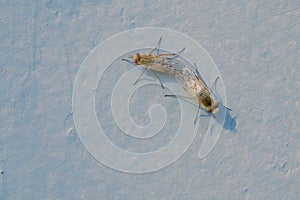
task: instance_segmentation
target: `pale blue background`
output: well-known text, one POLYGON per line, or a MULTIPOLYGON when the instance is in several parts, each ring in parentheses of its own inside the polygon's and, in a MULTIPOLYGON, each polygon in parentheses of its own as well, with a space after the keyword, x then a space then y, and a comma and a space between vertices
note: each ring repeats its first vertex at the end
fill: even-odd
POLYGON ((300 5, 299 1, 198 1, 101 1, 0 1, 0 167, 3 172, 0 176, 0 199, 299 199, 300 177, 300 123, 299 119, 300 103, 300 63, 299 59, 300 25, 300 5), (76 73, 84 59, 95 46, 108 37, 125 30, 147 26, 155 26, 169 28, 185 33, 200 43, 210 53, 221 73, 226 89, 229 106, 233 109, 232 115, 237 116, 237 132, 224 131, 217 145, 208 157, 201 161, 197 158, 200 143, 203 138, 200 132, 188 151, 174 164, 162 170, 153 173, 138 175, 122 173, 106 167, 93 158, 83 146, 74 127, 72 115, 72 86, 76 73))

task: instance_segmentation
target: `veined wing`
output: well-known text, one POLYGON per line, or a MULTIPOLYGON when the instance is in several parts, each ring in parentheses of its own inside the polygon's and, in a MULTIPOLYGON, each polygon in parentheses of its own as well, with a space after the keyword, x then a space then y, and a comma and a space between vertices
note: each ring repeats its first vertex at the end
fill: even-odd
POLYGON ((194 84, 195 77, 192 71, 186 67, 185 67, 181 70, 183 71, 175 76, 176 80, 189 95, 190 96, 194 99, 196 100, 197 87, 195 83, 194 84))
POLYGON ((182 70, 182 73, 179 74, 175 76, 177 81, 192 98, 197 99, 197 97, 200 93, 202 91, 206 89, 207 88, 205 84, 197 74, 197 73, 190 69, 186 67, 185 66, 182 70))
POLYGON ((197 68, 197 66, 195 63, 193 67, 197 75, 200 80, 206 87, 207 89, 208 87, 208 86, 206 82, 205 83, 204 79, 202 75, 197 68))
POLYGON ((185 65, 181 62, 175 59, 163 56, 158 56, 152 63, 148 64, 149 69, 156 71, 167 73, 173 75, 181 74, 183 70, 184 66, 185 65))

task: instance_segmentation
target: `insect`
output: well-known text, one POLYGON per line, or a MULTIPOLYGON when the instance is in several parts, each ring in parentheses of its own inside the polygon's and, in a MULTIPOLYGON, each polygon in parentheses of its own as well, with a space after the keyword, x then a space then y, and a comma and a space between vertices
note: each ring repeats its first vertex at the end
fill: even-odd
POLYGON ((148 54, 143 54, 137 53, 134 55, 129 57, 133 60, 131 61, 126 59, 122 59, 122 61, 125 61, 130 63, 134 65, 135 66, 140 66, 144 67, 142 72, 138 78, 134 83, 134 85, 139 81, 145 72, 147 70, 151 70, 156 78, 158 79, 162 88, 164 89, 164 87, 157 73, 158 72, 166 73, 172 75, 176 75, 182 72, 182 68, 183 66, 175 59, 186 49, 184 48, 180 51, 176 53, 173 53, 159 54, 159 49, 162 38, 163 37, 161 37, 156 47, 149 52, 148 54), (156 50, 156 56, 154 53, 156 50))
MULTIPOLYGON (((195 70, 195 71, 192 70, 186 67, 183 67, 182 72, 182 73, 176 75, 176 79, 183 87, 183 88, 189 95, 188 97, 179 95, 165 95, 165 97, 176 97, 194 100, 198 103, 198 108, 195 120, 194 119, 194 123, 195 125, 197 119, 200 112, 200 108, 203 107, 206 111, 210 113, 215 117, 215 115, 218 111, 219 107, 219 102, 215 99, 207 85, 203 79, 196 66, 197 65, 194 66, 195 70)), ((223 106, 229 110, 231 110, 231 109, 225 106, 220 102, 223 106)), ((218 78, 214 81, 213 87, 218 79, 218 78)))

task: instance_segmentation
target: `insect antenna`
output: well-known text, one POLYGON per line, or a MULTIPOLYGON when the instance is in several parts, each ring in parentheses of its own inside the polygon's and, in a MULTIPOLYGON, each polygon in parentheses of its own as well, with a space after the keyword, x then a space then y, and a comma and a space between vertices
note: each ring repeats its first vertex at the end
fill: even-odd
POLYGON ((131 61, 127 59, 122 59, 122 61, 125 61, 137 67, 137 65, 131 61))
POLYGON ((197 110, 197 113, 194 121, 194 125, 195 125, 197 120, 199 116, 200 110, 200 103, 197 110))

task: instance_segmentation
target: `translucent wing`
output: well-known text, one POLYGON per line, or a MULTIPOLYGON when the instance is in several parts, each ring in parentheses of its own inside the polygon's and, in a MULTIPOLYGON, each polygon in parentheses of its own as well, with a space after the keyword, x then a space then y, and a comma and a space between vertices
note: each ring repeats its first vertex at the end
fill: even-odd
POLYGON ((180 62, 180 61, 173 58, 165 57, 161 57, 161 59, 159 59, 159 61, 160 63, 165 65, 169 67, 174 73, 174 74, 178 74, 182 73, 184 67, 185 67, 184 63, 180 62))
POLYGON ((152 62, 147 64, 148 69, 150 69, 154 71, 166 73, 171 75, 175 75, 181 73, 182 73, 182 69, 184 66, 184 64, 177 60, 166 56, 160 56, 152 60, 152 62))
POLYGON ((181 73, 179 73, 175 76, 176 80, 189 95, 190 93, 190 96, 194 96, 191 93, 193 89, 192 84, 190 83, 195 82, 193 81, 197 79, 196 78, 194 74, 191 70, 186 67, 184 67, 181 69, 181 73))
POLYGON ((189 81, 195 79, 195 77, 191 70, 186 67, 184 67, 181 69, 181 73, 179 73, 179 74, 175 76, 178 83, 179 83, 183 86, 186 86, 189 81))
POLYGON ((190 96, 194 99, 198 99, 200 93, 203 91, 207 90, 207 89, 206 85, 198 75, 197 72, 194 71, 186 67, 185 66, 182 70, 182 73, 175 76, 177 81, 190 96))
POLYGON ((193 67, 198 77, 203 84, 208 88, 208 86, 206 82, 205 83, 204 79, 202 75, 197 68, 197 64, 196 66, 195 62, 193 67))
POLYGON ((200 78, 199 78, 195 72, 190 69, 186 67, 183 67, 180 74, 176 75, 176 80, 179 82, 183 82, 184 85, 191 85, 188 83, 193 83, 198 84, 196 83, 200 81, 200 85, 202 82, 200 78))

